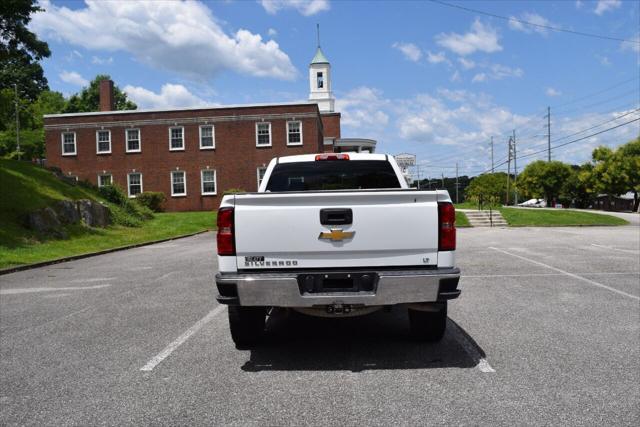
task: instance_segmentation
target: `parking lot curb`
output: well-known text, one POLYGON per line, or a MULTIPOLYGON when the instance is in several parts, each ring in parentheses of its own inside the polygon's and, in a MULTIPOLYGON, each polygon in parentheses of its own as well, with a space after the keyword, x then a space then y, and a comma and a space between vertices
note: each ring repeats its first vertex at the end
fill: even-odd
POLYGON ((46 261, 12 267, 4 269, 0 269, 0 275, 3 275, 12 273, 41 267, 91 257, 129 249, 175 240, 190 237, 208 232, 213 230, 204 230, 193 233, 157 240, 129 245, 82 254, 46 261))

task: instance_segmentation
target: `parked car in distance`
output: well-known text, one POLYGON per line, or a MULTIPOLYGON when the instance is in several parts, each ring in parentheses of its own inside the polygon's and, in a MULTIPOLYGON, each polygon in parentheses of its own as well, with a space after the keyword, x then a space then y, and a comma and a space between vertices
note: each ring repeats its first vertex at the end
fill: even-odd
POLYGON ((411 334, 422 341, 439 341, 444 334, 447 316, 447 301, 461 295, 458 286, 460 271, 455 265, 456 236, 454 207, 446 190, 417 190, 409 188, 393 156, 382 154, 347 153, 326 153, 275 158, 270 163, 257 193, 238 193, 224 196, 219 210, 217 243, 219 272, 216 276, 219 303, 227 304, 232 338, 239 348, 255 345, 264 335, 266 317, 272 308, 284 308, 319 317, 343 317, 364 315, 386 307, 401 306, 408 310, 411 334))
POLYGON ((546 201, 543 199, 531 199, 524 202, 518 204, 518 206, 525 207, 538 207, 542 208, 546 207, 546 201))

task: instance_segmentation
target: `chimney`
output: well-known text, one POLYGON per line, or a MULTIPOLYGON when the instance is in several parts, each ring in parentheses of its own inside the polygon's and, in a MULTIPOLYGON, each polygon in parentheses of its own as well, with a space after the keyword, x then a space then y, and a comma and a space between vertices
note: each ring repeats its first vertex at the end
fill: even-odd
POLYGON ((99 97, 100 111, 113 111, 115 108, 115 104, 113 88, 113 81, 105 79, 99 82, 99 97))

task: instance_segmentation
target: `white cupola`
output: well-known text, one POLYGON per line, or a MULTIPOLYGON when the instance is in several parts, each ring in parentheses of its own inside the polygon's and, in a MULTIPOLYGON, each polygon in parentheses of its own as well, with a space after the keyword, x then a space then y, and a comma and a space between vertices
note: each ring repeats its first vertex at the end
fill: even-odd
POLYGON ((319 28, 318 30, 318 44, 316 52, 310 64, 309 69, 310 92, 309 101, 316 102, 321 112, 333 112, 335 102, 331 88, 331 65, 321 49, 319 39, 319 28))

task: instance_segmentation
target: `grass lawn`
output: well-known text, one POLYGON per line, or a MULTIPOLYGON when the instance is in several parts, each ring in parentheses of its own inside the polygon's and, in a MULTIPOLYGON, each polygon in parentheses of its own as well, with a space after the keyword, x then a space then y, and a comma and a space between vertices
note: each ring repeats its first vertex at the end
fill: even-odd
POLYGON ((580 226, 603 225, 610 225, 615 226, 629 224, 626 220, 616 217, 604 214, 566 210, 553 210, 530 208, 531 209, 521 208, 500 208, 500 212, 510 226, 580 226))
POLYGON ((193 212, 159 213, 152 219, 147 221, 140 227, 111 226, 104 229, 91 229, 79 225, 70 229, 70 238, 65 240, 50 240, 40 243, 35 241, 31 243, 27 242, 11 247, 0 245, 0 268, 7 268, 13 266, 39 262, 134 244, 158 240, 215 228, 217 212, 193 212))
MULTIPOLYGON (((465 202, 456 204, 454 204, 454 205, 456 209, 466 209, 477 210, 478 208, 478 204, 474 202, 468 201, 465 202)), ((483 210, 489 210, 490 206, 489 204, 485 203, 483 206, 483 210)), ((497 210, 497 209, 501 207, 501 205, 500 204, 496 204, 491 206, 492 208, 497 210)))
POLYGON ((455 223, 456 227, 471 227, 471 226, 466 215, 462 212, 458 211, 456 211, 456 218, 455 223))

